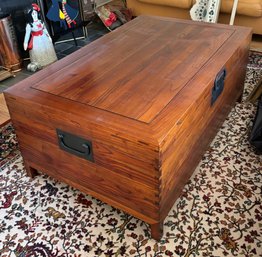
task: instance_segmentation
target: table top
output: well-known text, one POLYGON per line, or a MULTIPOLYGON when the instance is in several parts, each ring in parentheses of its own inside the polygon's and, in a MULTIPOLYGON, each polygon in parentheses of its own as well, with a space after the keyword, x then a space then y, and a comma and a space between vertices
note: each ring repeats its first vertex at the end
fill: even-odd
POLYGON ((36 89, 79 102, 114 113, 147 123, 151 122, 188 83, 212 57, 231 36, 234 32, 231 26, 223 27, 214 25, 195 23, 188 21, 143 16, 137 18, 122 29, 113 32, 83 49, 80 57, 75 60, 68 59, 68 64, 32 86, 36 89))

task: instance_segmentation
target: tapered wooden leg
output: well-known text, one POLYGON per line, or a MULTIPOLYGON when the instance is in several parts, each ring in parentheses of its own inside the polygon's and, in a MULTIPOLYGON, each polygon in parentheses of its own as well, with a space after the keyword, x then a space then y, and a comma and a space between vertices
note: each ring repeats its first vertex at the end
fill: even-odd
POLYGON ((33 178, 38 175, 38 171, 30 166, 24 162, 24 167, 25 165, 26 172, 29 177, 33 178))
POLYGON ((151 224, 150 223, 151 231, 151 237, 157 241, 160 241, 161 237, 162 239, 163 231, 163 222, 159 222, 161 223, 151 224))

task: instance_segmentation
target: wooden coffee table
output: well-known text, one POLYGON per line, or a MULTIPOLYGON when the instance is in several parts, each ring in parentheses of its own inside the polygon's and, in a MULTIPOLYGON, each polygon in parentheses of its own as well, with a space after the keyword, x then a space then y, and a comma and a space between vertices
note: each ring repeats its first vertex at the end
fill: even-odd
POLYGON ((132 215, 150 224, 152 237, 158 240, 162 237, 163 222, 220 126, 235 102, 242 94, 251 33, 249 28, 212 24, 165 18, 141 16, 116 30, 5 91, 5 97, 18 138, 27 173, 32 177, 36 175, 38 170, 45 173, 132 215))

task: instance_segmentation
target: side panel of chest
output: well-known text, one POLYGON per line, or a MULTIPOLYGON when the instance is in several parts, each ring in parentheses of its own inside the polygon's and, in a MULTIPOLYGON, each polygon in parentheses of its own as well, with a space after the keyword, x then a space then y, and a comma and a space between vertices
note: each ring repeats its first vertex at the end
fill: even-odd
POLYGON ((159 200, 158 169, 158 153, 157 148, 152 144, 137 140, 136 142, 127 136, 108 128, 102 128, 81 118, 81 116, 67 115, 60 110, 55 110, 40 104, 6 95, 10 112, 26 165, 31 166, 78 189, 125 211, 150 223, 155 223, 159 218, 159 209, 158 204, 159 200), (57 128, 86 139, 92 143, 93 161, 89 161, 62 150, 60 149, 57 136, 57 128))
POLYGON ((161 162, 162 166, 160 180, 162 181, 160 190, 161 214, 162 219, 167 215, 174 202, 180 195, 184 186, 189 179, 204 153, 237 100, 240 100, 243 90, 245 74, 249 50, 248 46, 250 41, 251 34, 247 34, 246 40, 242 42, 237 49, 234 49, 228 60, 224 63, 219 60, 219 55, 223 56, 223 51, 217 55, 217 59, 212 60, 207 69, 210 73, 214 72, 211 67, 216 63, 222 63, 221 68, 211 82, 204 82, 206 79, 200 77, 191 83, 191 91, 187 91, 181 92, 181 98, 187 98, 192 100, 183 116, 180 117, 174 125, 174 129, 160 148, 161 156, 161 162), (226 76, 222 88, 215 101, 212 94, 219 78, 222 72, 226 76), (194 94, 199 96, 194 98, 194 94))

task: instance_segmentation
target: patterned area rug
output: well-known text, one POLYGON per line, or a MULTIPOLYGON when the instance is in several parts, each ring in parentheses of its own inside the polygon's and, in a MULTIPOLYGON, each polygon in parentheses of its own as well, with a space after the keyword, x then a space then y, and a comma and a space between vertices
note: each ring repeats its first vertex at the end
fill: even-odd
POLYGON ((11 124, 8 124, 0 128, 0 167, 3 168, 3 166, 7 161, 12 159, 15 155, 19 154, 18 147, 18 145, 15 133, 14 134, 14 130, 11 124))
MULTIPOLYGON (((16 147, 16 141, 10 125, 3 128, 1 132, 0 206, 0 256, 24 256, 59 256, 63 257, 96 256, 153 256, 157 257, 172 256, 190 257, 199 256, 215 257, 222 256, 243 256, 247 257, 262 256, 262 157, 255 154, 248 142, 248 134, 252 125, 256 107, 244 101, 237 104, 231 112, 183 191, 182 195, 176 202, 165 221, 163 239, 158 243, 151 239, 147 224, 112 207, 64 184, 56 181, 45 175, 39 176, 32 180, 25 175, 22 159, 16 147)), ((246 78, 244 100, 262 74, 261 66, 262 54, 252 52, 250 56, 250 62, 246 78)))

